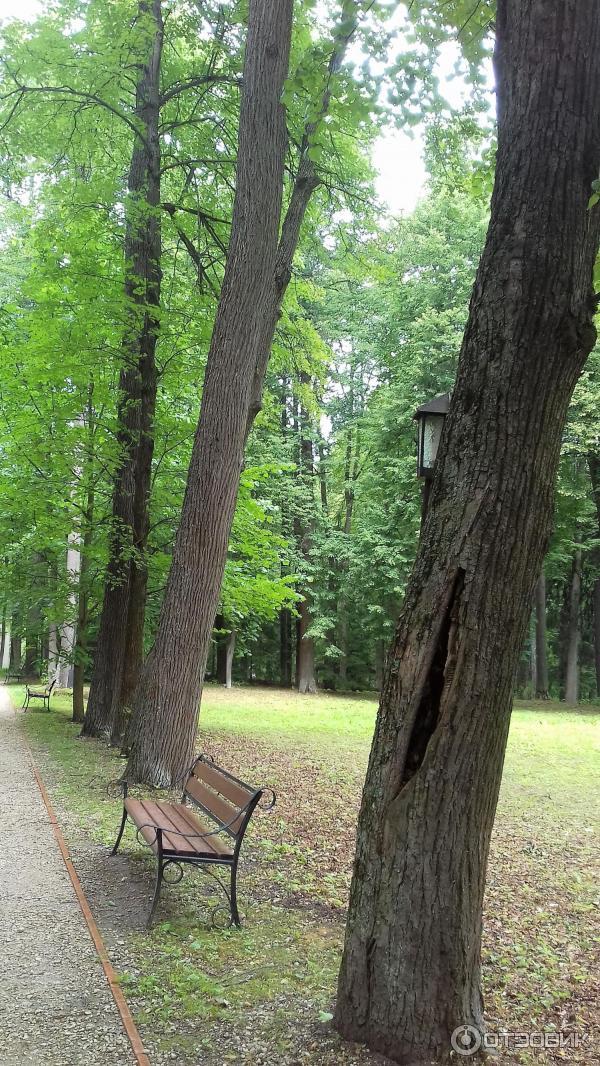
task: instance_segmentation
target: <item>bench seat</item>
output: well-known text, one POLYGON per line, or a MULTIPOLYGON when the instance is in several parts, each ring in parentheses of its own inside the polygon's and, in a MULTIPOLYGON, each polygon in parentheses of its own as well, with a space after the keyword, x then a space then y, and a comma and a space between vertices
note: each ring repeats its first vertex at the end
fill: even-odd
POLYGON ((232 859, 234 851, 228 844, 215 833, 214 828, 195 815, 191 809, 183 804, 174 804, 161 801, 140 800, 129 797, 125 800, 124 806, 129 817, 154 852, 158 851, 156 828, 162 829, 163 854, 188 855, 209 858, 214 857, 221 860, 227 857, 232 859), (199 835, 210 834, 202 840, 198 839, 199 835), (175 830, 174 835, 170 835, 169 830, 175 830), (179 835, 188 833, 191 837, 179 835))

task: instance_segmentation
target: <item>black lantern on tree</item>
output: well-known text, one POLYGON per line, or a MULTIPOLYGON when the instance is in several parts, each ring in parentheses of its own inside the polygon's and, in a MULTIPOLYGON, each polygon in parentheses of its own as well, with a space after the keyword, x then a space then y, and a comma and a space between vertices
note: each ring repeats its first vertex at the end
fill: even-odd
POLYGON ((430 485, 434 470, 434 466, 442 433, 444 421, 448 413, 450 405, 450 393, 444 393, 436 396, 431 400, 420 406, 415 412, 414 417, 417 422, 417 476, 423 479, 423 495, 422 518, 425 514, 429 496, 430 485))

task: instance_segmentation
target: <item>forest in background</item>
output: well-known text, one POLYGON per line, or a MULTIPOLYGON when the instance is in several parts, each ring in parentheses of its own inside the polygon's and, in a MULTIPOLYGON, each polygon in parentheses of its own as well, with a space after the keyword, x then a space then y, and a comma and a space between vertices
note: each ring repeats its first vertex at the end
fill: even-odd
MULTIPOLYGON (((59 2, 36 23, 5 25, 0 76, 2 166, 0 308, 0 659, 34 677, 61 660, 79 688, 90 675, 111 545, 118 535, 147 581, 144 644, 152 645, 178 523, 231 222, 245 5, 203 5, 200 20, 195 4, 166 4, 159 101, 160 197, 153 206, 134 198, 128 176, 135 137, 136 70, 148 40, 145 5, 59 2), (133 211, 145 223, 160 218, 160 300, 155 311, 156 389, 148 531, 143 543, 129 543, 112 512, 114 480, 123 452, 120 376, 124 336, 143 316, 123 250, 133 211)), ((337 80, 309 160, 319 172, 277 327, 262 406, 249 437, 208 673, 222 682, 259 680, 306 690, 376 690, 419 538, 420 488, 415 475, 415 408, 452 386, 473 280, 485 236, 493 168, 493 135, 478 71, 486 5, 461 37, 471 91, 462 111, 453 110, 443 97, 430 59, 449 27, 433 28, 430 6, 417 4, 409 40, 388 30, 386 6, 373 4, 337 80), (415 212, 394 220, 376 200, 371 154, 375 137, 391 121, 404 129, 419 122, 426 128, 428 188, 415 212)), ((517 680, 519 695, 590 699, 600 695, 600 361, 595 350, 577 387, 563 444, 553 535, 517 680)), ((303 129, 313 121, 332 79, 326 63, 340 5, 303 5, 298 11, 286 97, 291 132, 287 199, 302 162, 303 129)))

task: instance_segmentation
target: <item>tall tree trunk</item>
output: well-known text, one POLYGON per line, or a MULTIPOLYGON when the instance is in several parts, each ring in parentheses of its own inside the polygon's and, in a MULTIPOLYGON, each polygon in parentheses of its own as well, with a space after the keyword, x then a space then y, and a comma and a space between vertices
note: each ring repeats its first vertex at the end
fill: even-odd
POLYGON ((181 519, 155 643, 146 662, 133 702, 132 745, 126 776, 166 786, 180 777, 189 763, 194 743, 199 703, 213 622, 215 617, 239 483, 255 370, 265 346, 265 317, 271 314, 287 135, 281 95, 288 67, 292 12, 292 0, 250 0, 239 132, 236 192, 228 257, 206 368, 200 419, 194 443, 181 519))
POLYGON ((377 691, 381 692, 383 683, 385 660, 385 648, 384 641, 380 639, 375 642, 375 686, 377 691))
POLYGON ((593 592, 593 622, 594 644, 594 656, 596 684, 596 691, 597 697, 600 697, 600 578, 595 581, 593 592))
POLYGON ((29 678, 39 678, 39 639, 37 629, 37 624, 40 620, 39 614, 33 609, 28 612, 28 616, 25 639, 25 648, 24 673, 29 678))
MULTIPOLYGON (((353 432, 350 426, 347 435, 344 476, 344 512, 343 531, 345 536, 349 536, 351 532, 354 505, 355 491, 354 485, 358 471, 358 440, 353 448, 353 432)), ((338 608, 337 644, 341 652, 338 669, 339 679, 343 687, 347 684, 349 620, 348 622, 349 605, 343 592, 339 595, 338 608)), ((354 393, 351 387, 350 394, 350 418, 354 412, 354 393)), ((342 559, 338 567, 343 574, 348 568, 347 560, 342 559)))
POLYGON ((93 386, 90 385, 87 415, 87 425, 88 431, 85 474, 87 478, 87 487, 85 509, 83 519, 83 535, 81 541, 81 555, 78 588, 76 635, 74 653, 72 712, 72 721, 83 724, 85 715, 84 694, 85 669, 88 649, 90 552, 93 540, 94 525, 95 492, 94 469, 94 441, 95 431, 92 398, 93 386))
POLYGON ((232 627, 227 638, 225 652, 225 685, 229 690, 232 686, 232 675, 236 641, 236 631, 232 627))
POLYGON ((549 4, 539 0, 498 0, 495 57, 498 110, 497 168, 486 244, 476 277, 451 406, 442 437, 425 524, 385 673, 385 679, 358 826, 357 850, 335 1021, 340 1032, 406 1065, 450 1062, 452 1032, 460 1026, 484 1027, 480 977, 480 941, 486 866, 508 732, 515 673, 551 528, 556 473, 564 424, 573 389, 595 339, 592 273, 598 249, 599 208, 588 209, 589 192, 600 168, 600 19, 587 0, 549 4))
POLYGON ((566 651, 565 691, 565 700, 567 704, 575 705, 578 701, 579 691, 579 660, 580 626, 581 586, 582 562, 582 553, 579 549, 574 556, 569 586, 569 606, 566 651))
MULTIPOLYGON (((308 583, 302 590, 303 598, 298 607, 299 614, 296 625, 296 688, 302 694, 317 692, 315 669, 315 654, 314 639, 308 635, 312 620, 310 587, 308 583)), ((303 482, 305 499, 310 501, 313 497, 313 487, 315 474, 313 444, 309 416, 300 403, 297 422, 299 428, 298 461, 299 474, 303 482)), ((300 553, 308 567, 314 524, 314 516, 310 511, 307 516, 295 520, 295 531, 300 553)), ((307 387, 311 384, 310 374, 301 371, 300 376, 300 383, 307 387)))
POLYGON ((281 608, 279 615, 280 653, 280 684, 284 687, 291 687, 292 681, 292 618, 290 608, 281 608))
POLYGON ((181 521, 155 643, 142 672, 133 702, 132 751, 126 774, 162 785, 178 779, 187 765, 193 745, 210 636, 224 568, 245 440, 261 405, 262 388, 270 350, 307 206, 320 181, 310 155, 315 131, 329 107, 334 78, 356 25, 356 0, 343 0, 341 19, 330 58, 326 83, 317 119, 306 124, 300 148, 300 162, 268 281, 265 251, 277 226, 275 202, 281 203, 282 192, 272 180, 283 159, 280 138, 286 142, 283 116, 260 72, 262 42, 270 36, 270 53, 263 69, 274 79, 286 77, 278 63, 289 46, 287 21, 291 19, 290 4, 277 0, 266 14, 264 0, 253 0, 250 5, 238 154, 238 176, 229 254, 206 370, 200 421, 195 439, 181 521), (238 420, 244 407, 244 440, 238 441, 238 420), (249 249, 253 262, 244 260, 249 249))
POLYGON ((222 631, 217 638, 216 651, 216 678, 218 682, 228 688, 232 688, 232 671, 236 640, 236 630, 228 625, 223 615, 219 613, 215 620, 215 629, 222 631))
POLYGON ((83 723, 85 717, 84 692, 85 667, 87 658, 89 615, 89 594, 88 590, 90 563, 89 555, 93 534, 91 523, 86 529, 81 544, 81 565, 79 579, 76 630, 74 649, 72 709, 72 720, 77 723, 83 723))
POLYGON ((536 586, 535 601, 535 649, 536 653, 535 658, 536 667, 535 676, 535 697, 544 700, 549 699, 549 684, 547 646, 546 590, 545 574, 542 570, 536 586))
POLYGON ((13 610, 11 614, 10 634, 10 653, 9 668, 15 671, 19 670, 21 666, 22 644, 22 636, 19 617, 17 611, 13 610))
POLYGON ((2 612, 0 630, 0 668, 2 668, 4 661, 4 656, 7 631, 6 623, 7 611, 6 603, 4 602, 2 606, 2 612))
POLYGON ((309 606, 305 598, 298 605, 298 615, 296 631, 297 635, 296 656, 296 688, 300 694, 316 693, 317 687, 315 672, 315 658, 314 639, 306 634, 312 622, 309 606))
POLYGON ((135 686, 142 658, 146 583, 145 549, 148 531, 148 507, 154 439, 153 428, 157 383, 155 356, 159 325, 161 269, 160 186, 160 74, 163 40, 161 0, 139 0, 139 25, 146 27, 148 45, 136 89, 136 117, 143 134, 134 144, 128 180, 127 220, 124 247, 126 269, 125 298, 132 311, 123 340, 123 363, 119 383, 120 398, 118 442, 121 454, 115 478, 112 508, 113 528, 91 687, 82 734, 94 736, 118 734, 122 729, 121 708, 135 686))
MULTIPOLYGON (((40 601, 36 600, 29 608, 26 616, 25 639, 25 651, 24 672, 27 677, 38 679, 40 675, 41 641, 42 625, 42 614, 40 601)), ((41 582, 41 565, 44 559, 36 552, 31 559, 31 572, 34 597, 41 582)))

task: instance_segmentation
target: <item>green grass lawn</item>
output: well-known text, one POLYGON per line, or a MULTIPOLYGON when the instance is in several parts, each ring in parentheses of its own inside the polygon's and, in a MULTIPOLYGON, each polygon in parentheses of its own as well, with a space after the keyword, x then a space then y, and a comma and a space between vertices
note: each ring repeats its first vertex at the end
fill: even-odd
MULTIPOLYGON (((240 888, 247 922, 243 932, 215 931, 207 922, 202 876, 191 872, 177 888, 165 891, 157 927, 148 936, 132 926, 122 930, 125 955, 121 979, 155 1062, 214 1063, 306 1063, 310 1066, 376 1061, 356 1050, 342 1049, 323 1023, 333 1002, 351 867, 356 818, 376 709, 374 698, 321 694, 309 697, 273 688, 208 688, 204 695, 198 748, 212 752, 219 762, 253 783, 272 785, 279 797, 274 813, 257 816, 247 838, 240 888)), ((484 966, 487 1014, 490 1030, 592 1029, 598 1000, 597 867, 600 714, 541 703, 515 708, 489 867, 484 939, 484 966)), ((123 768, 117 754, 96 742, 76 740, 78 729, 69 722, 67 697, 58 696, 50 713, 34 711, 21 719, 67 831, 76 861, 81 838, 108 845, 115 837, 120 802, 104 788, 123 768)), ((130 868, 151 896, 152 863, 130 834, 125 848, 130 868)), ((565 1052, 509 1052, 501 1062, 564 1063, 565 1052)), ((600 1062, 600 1049, 589 1044, 569 1054, 569 1063, 600 1062)), ((112 875, 104 848, 98 861, 112 875)))

